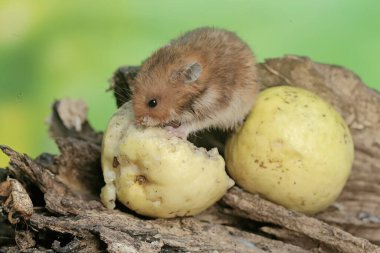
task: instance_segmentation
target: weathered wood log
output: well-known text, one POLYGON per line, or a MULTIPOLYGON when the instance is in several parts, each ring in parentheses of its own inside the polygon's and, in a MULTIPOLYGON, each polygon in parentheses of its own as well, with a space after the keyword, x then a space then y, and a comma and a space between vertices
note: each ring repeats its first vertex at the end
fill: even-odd
POLYGON ((257 235, 241 231, 237 228, 204 222, 194 218, 189 218, 165 220, 161 219, 155 220, 145 220, 128 213, 115 210, 106 210, 97 200, 82 200, 87 194, 80 195, 79 191, 73 192, 69 185, 64 184, 60 181, 59 176, 52 173, 25 155, 20 154, 5 146, 0 147, 11 159, 10 165, 11 173, 15 175, 26 174, 30 176, 30 180, 34 182, 44 194, 47 209, 56 215, 47 214, 44 210, 32 214, 28 223, 36 232, 36 238, 42 232, 48 231, 56 237, 51 247, 61 248, 58 238, 64 235, 69 238, 70 247, 67 252, 74 251, 91 252, 103 250, 101 242, 107 244, 107 250, 111 252, 170 252, 174 251, 185 252, 210 252, 215 250, 221 252, 307 252, 301 248, 257 235), (34 180, 38 178, 38 182, 34 180))
POLYGON ((370 243, 364 239, 355 237, 348 233, 338 228, 329 225, 317 219, 292 211, 263 199, 257 195, 253 195, 243 191, 235 187, 233 187, 222 199, 232 208, 232 213, 258 221, 264 222, 268 222, 272 224, 278 225, 291 231, 297 232, 305 236, 340 252, 361 253, 380 252, 380 248, 370 243))
MULTIPOLYGON (((52 250, 60 252, 93 252, 106 250, 110 252, 305 252, 380 252, 378 247, 372 243, 380 244, 380 164, 380 94, 367 88, 352 72, 339 67, 315 63, 306 58, 290 56, 282 58, 269 60, 259 65, 259 81, 263 88, 280 85, 293 85, 313 91, 331 103, 343 116, 349 124, 355 143, 355 159, 352 174, 341 196, 333 206, 313 218, 294 212, 234 187, 225 196, 221 202, 198 216, 192 218, 160 219, 146 219, 118 204, 117 210, 106 210, 98 200, 102 176, 100 165, 100 144, 102 135, 93 131, 85 116, 86 108, 83 103, 67 99, 54 103, 50 131, 61 152, 58 156, 43 154, 34 160, 5 146, 0 147, 11 159, 8 172, 14 185, 22 184, 34 205, 33 214, 20 212, 12 221, 17 223, 17 230, 12 233, 6 229, 4 237, 14 237, 14 240, 5 240, 9 247, 2 247, 0 251, 15 250, 14 245, 23 250, 52 250)), ((119 68, 114 76, 111 88, 114 92, 118 107, 131 97, 128 85, 136 75, 138 67, 119 68)), ((212 131, 200 134, 193 140, 196 144, 208 147, 217 146, 221 152, 229 133, 212 131)), ((12 194, 11 184, 5 182, 3 192, 12 194)), ((2 208, 5 213, 16 209, 7 202, 8 209, 2 208)), ((21 207, 17 200, 14 207, 21 207)), ((7 201, 2 197, 2 206, 7 201)))

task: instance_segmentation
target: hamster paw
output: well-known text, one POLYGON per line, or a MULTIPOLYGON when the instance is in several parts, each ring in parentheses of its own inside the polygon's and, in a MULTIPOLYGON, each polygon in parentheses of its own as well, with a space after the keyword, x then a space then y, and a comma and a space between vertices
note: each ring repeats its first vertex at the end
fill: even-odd
POLYGON ((165 126, 165 130, 167 130, 170 134, 185 140, 187 139, 188 134, 185 130, 185 129, 180 127, 176 128, 175 128, 171 126, 165 126))

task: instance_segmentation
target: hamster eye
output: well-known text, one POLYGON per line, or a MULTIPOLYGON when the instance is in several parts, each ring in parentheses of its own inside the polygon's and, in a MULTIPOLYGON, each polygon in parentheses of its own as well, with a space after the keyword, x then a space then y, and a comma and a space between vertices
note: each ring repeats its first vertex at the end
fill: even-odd
POLYGON ((152 99, 148 102, 148 106, 151 108, 153 108, 157 106, 157 100, 156 99, 152 99))

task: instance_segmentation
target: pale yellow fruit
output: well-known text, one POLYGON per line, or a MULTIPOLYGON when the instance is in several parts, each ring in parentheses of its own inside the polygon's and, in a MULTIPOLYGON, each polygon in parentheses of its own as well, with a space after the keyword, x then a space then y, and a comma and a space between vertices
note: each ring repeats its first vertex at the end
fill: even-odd
POLYGON ((233 182, 226 174, 224 160, 215 149, 208 151, 202 148, 197 148, 189 142, 171 135, 161 128, 139 128, 135 126, 130 103, 126 103, 113 116, 104 135, 102 150, 102 168, 106 184, 101 190, 101 200, 107 208, 114 209, 116 196, 121 203, 140 214, 152 217, 160 217, 164 218, 195 215, 199 213, 212 205, 222 197, 233 182))
POLYGON ((339 195, 350 173, 354 154, 352 139, 348 127, 337 111, 313 93, 299 88, 284 86, 264 90, 259 96, 255 105, 243 126, 228 140, 225 151, 227 168, 230 175, 241 187, 252 193, 258 193, 268 199, 291 209, 310 214, 318 212, 328 207, 339 195))

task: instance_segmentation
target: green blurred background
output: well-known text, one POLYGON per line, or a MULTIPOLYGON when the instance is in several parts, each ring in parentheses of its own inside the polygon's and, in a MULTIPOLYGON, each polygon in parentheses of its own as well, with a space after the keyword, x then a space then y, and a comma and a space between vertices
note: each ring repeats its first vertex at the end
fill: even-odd
MULTIPOLYGON (((44 122, 50 112, 50 105, 54 100, 68 96, 75 98, 81 98, 88 104, 90 121, 97 130, 103 130, 116 107, 112 94, 104 92, 108 85, 107 80, 118 66, 129 64, 138 64, 156 49, 181 33, 199 26, 214 26, 226 28, 237 32, 254 50, 259 61, 269 57, 277 57, 287 54, 306 55, 319 62, 342 65, 354 71, 370 86, 380 90, 379 68, 380 64, 380 1, 368 0, 322 0, 318 1, 304 0, 254 0, 250 1, 236 0, 191 0, 185 1, 163 0, 159 1, 123 0, 102 1, 12 0, 0 0, 0 144, 6 144, 33 157, 44 151, 57 152, 55 145, 48 137, 47 128, 44 122)), ((0 167, 5 167, 8 158, 0 154, 0 167)))

